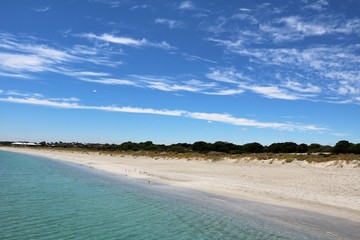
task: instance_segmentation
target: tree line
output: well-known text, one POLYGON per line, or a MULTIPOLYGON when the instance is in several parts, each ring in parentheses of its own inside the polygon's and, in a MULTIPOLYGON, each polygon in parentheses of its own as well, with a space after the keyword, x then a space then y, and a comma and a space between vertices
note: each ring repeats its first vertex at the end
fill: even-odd
MULTIPOLYGON (((219 141, 212 143, 202 141, 198 141, 191 144, 187 143, 178 143, 169 145, 161 144, 155 144, 151 141, 142 142, 138 143, 134 142, 126 142, 119 144, 98 144, 71 142, 72 143, 60 142, 40 142, 38 146, 45 147, 74 148, 81 148, 94 150, 111 151, 142 151, 165 152, 173 152, 180 153, 193 152, 204 153, 215 152, 231 154, 267 153, 322 153, 345 154, 360 154, 360 143, 356 144, 343 140, 335 144, 335 146, 323 145, 315 143, 309 144, 299 144, 292 142, 286 142, 276 143, 266 146, 256 142, 239 145, 227 142, 219 141)), ((9 141, 1 141, 0 145, 12 145, 13 142, 9 141)))

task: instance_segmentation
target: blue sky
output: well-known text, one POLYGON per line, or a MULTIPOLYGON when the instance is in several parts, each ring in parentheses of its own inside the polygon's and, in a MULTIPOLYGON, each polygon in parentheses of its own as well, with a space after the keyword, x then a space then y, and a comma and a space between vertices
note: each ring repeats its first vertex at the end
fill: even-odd
POLYGON ((328 0, 270 1, 245 0, 241 1, 180 1, 86 0, 38 1, 3 0, 0 5, 0 140, 104 142, 119 143, 126 141, 144 141, 151 140, 157 143, 193 142, 201 140, 210 142, 225 141, 241 144, 255 141, 265 144, 287 141, 310 143, 333 144, 342 139, 360 143, 360 2, 356 0, 332 1, 328 0))

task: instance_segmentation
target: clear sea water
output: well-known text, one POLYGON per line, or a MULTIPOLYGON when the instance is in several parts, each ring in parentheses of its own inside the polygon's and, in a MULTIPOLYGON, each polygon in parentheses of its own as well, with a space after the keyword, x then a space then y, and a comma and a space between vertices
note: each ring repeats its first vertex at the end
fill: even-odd
POLYGON ((302 229, 297 226, 286 226, 254 214, 233 210, 227 207, 221 207, 222 200, 217 200, 217 204, 212 204, 209 196, 195 193, 191 196, 192 192, 183 191, 168 187, 122 178, 109 177, 101 174, 92 169, 87 169, 40 157, 0 151, 0 239, 145 239, 251 239, 327 239, 328 236, 302 229))

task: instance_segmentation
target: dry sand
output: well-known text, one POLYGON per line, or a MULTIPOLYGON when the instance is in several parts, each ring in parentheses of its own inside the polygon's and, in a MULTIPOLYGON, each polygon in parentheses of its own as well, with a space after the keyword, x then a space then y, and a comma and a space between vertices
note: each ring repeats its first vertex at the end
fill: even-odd
POLYGON ((106 155, 99 153, 87 153, 26 148, 1 147, 0 150, 12 151, 43 156, 68 162, 114 174, 125 176, 152 182, 162 183, 174 186, 192 189, 233 198, 242 199, 283 206, 312 211, 353 221, 360 222, 360 167, 358 163, 341 163, 337 162, 317 163, 308 163, 304 161, 295 161, 288 163, 279 160, 271 161, 264 161, 241 159, 226 159, 216 162, 196 160, 138 157, 123 155, 106 155))

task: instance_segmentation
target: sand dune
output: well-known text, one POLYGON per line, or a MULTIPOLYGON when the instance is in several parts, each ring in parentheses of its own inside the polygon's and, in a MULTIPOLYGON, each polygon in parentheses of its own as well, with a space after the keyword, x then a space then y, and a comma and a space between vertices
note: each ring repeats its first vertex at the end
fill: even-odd
POLYGON ((270 161, 263 161, 240 159, 226 159, 216 162, 212 162, 196 160, 153 158, 116 155, 112 156, 99 153, 84 153, 67 151, 45 150, 26 148, 11 148, 1 147, 0 150, 12 151, 39 155, 68 162, 114 174, 126 177, 167 184, 175 186, 193 189, 229 197, 244 199, 278 205, 308 210, 348 219, 353 221, 360 222, 360 168, 356 162, 347 164, 336 162, 318 163, 314 164, 303 161, 295 161, 287 164, 280 160, 270 161))

